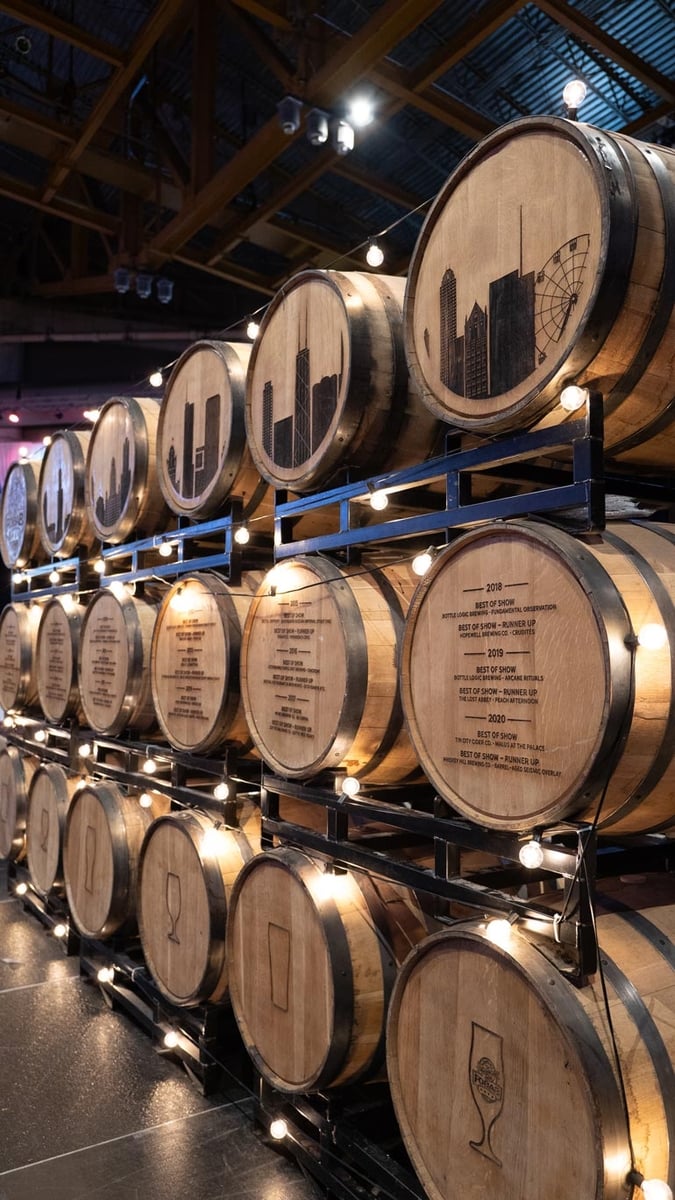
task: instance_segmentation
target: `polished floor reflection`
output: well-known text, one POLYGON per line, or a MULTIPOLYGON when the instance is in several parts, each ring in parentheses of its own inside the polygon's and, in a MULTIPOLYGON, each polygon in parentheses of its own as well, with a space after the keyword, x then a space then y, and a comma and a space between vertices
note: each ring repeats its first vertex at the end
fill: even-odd
POLYGON ((0 904, 0 1055, 3 1063, 0 1097, 0 1200, 226 1200, 319 1200, 321 1193, 316 1184, 271 1149, 251 1123, 248 1102, 226 1089, 205 1099, 176 1063, 155 1050, 151 1039, 125 1015, 108 1009, 98 988, 80 976, 77 960, 69 957, 18 899, 1 899, 0 904))

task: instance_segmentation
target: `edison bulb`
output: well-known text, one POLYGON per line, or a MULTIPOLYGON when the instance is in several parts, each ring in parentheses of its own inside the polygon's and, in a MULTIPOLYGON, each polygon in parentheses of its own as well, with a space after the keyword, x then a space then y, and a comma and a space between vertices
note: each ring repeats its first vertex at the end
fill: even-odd
POLYGON ((504 918, 498 918, 489 921, 486 928, 486 936, 492 943, 503 948, 507 946, 511 939, 513 931, 510 922, 504 918))
POLYGON ((214 787, 213 792, 214 798, 218 800, 223 801, 227 799, 229 795, 229 786, 225 781, 221 781, 214 787))
POLYGON ((541 866, 544 858, 544 854, 540 844, 534 839, 523 844, 519 851, 519 859, 522 865, 529 869, 535 869, 541 866))
POLYGON ((387 494, 383 491, 373 491, 370 496, 370 504, 373 509, 377 511, 383 511, 388 507, 389 501, 387 494))
POLYGON ((573 412, 578 410, 585 404, 589 397, 588 389, 574 385, 569 385, 562 390, 560 398, 560 402, 563 409, 568 412, 573 412))
POLYGON ((282 1140, 288 1135, 288 1126, 286 1121, 281 1118, 276 1118, 271 1123, 269 1127, 270 1136, 275 1140, 282 1140))
POLYGON ((246 545, 250 539, 250 534, 246 526, 241 526, 234 532, 234 540, 237 544, 246 545))
POLYGON ((164 1036, 163 1041, 164 1046, 169 1049, 175 1048, 178 1045, 179 1039, 177 1032, 173 1030, 169 1030, 164 1036))
POLYGON ((417 555, 413 558, 411 566, 414 573, 420 577, 426 574, 431 566, 433 560, 431 554, 427 551, 426 551, 417 555))
POLYGON ((342 787, 341 789, 344 794, 350 797, 354 797, 360 792, 360 782, 357 777, 350 776, 346 776, 342 783, 342 787))

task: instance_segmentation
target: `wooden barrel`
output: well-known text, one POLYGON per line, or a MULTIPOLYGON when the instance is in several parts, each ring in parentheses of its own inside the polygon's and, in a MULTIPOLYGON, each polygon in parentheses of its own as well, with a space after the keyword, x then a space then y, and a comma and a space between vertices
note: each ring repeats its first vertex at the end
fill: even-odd
POLYGON ((0 859, 7 858, 19 861, 25 857, 26 812, 28 788, 37 764, 35 759, 26 755, 14 746, 6 744, 0 750, 0 859))
POLYGON ((7 472, 0 502, 0 554, 5 565, 9 569, 27 567, 34 559, 42 561, 43 555, 37 522, 39 465, 30 459, 12 464, 7 472))
POLYGON ((44 606, 37 636, 36 655, 36 677, 39 704, 47 720, 57 723, 68 717, 79 717, 81 713, 77 666, 81 628, 85 607, 76 603, 69 595, 49 600, 44 606))
POLYGON ((402 656, 401 690, 408 726, 422 765, 441 795, 457 810, 483 826, 517 830, 553 824, 571 814, 591 820, 602 797, 599 827, 624 834, 675 827, 675 605, 675 530, 661 524, 611 524, 604 533, 576 539, 553 527, 517 521, 477 527, 455 541, 434 563, 421 582, 410 608, 402 656))
POLYGON ((161 408, 157 436, 157 468, 161 490, 171 510, 179 515, 203 519, 222 512, 230 496, 242 500, 244 520, 254 513, 272 514, 273 498, 269 485, 260 476, 247 445, 245 423, 245 378, 251 351, 250 345, 205 340, 194 343, 179 358, 168 381, 161 408))
POLYGON ((115 736, 128 727, 143 733, 157 725, 152 698, 150 671, 150 658, 152 635, 159 604, 146 599, 134 598, 123 585, 101 588, 91 600, 82 624, 79 651, 79 695, 86 723, 97 732, 115 736))
POLYGON ((276 487, 304 491, 325 485, 343 467, 365 473, 401 468, 419 462, 434 451, 439 427, 412 387, 404 358, 401 315, 405 281, 399 278, 355 272, 313 270, 299 273, 279 291, 267 310, 254 345, 246 384, 246 425, 252 455, 262 475, 276 487))
POLYGON ((165 526, 169 516, 158 484, 156 462, 156 438, 160 407, 159 401, 151 398, 112 398, 103 407, 92 434, 87 457, 85 475, 86 506, 89 520, 97 538, 103 542, 119 544, 132 534, 137 538, 151 534, 165 526))
POLYGON ((425 222, 411 262, 405 302, 406 349, 411 372, 430 411, 458 426, 490 434, 529 426, 547 417, 556 424, 567 416, 559 405, 561 390, 571 382, 602 392, 605 402, 605 443, 609 455, 631 463, 671 467, 675 452, 671 368, 675 327, 675 152, 585 125, 553 117, 531 117, 502 126, 471 151, 442 188, 425 222))
POLYGON ((35 658, 37 635, 41 617, 41 610, 39 605, 20 603, 7 604, 0 615, 0 704, 5 711, 14 710, 33 706, 37 700, 36 663, 35 658))
POLYGON ((63 894, 62 848, 68 809, 80 777, 70 775, 57 763, 43 762, 34 773, 28 793, 26 821, 26 854, 28 868, 33 886, 38 893, 45 897, 51 894, 63 894))
MULTIPOLYGON (((393 1101, 407 1151, 430 1200, 451 1200, 459 1195, 504 1200, 545 1195, 550 1200, 566 1200, 570 1193, 598 1200, 626 1200, 631 1160, 627 1129, 599 976, 587 987, 575 988, 558 972, 551 947, 535 946, 515 931, 504 950, 485 938, 485 927, 470 923, 430 937, 411 954, 397 979, 391 1003, 387 1034, 387 1063, 393 1101)), ((675 1101, 672 1064, 675 1059, 675 1023, 673 1019, 675 907, 671 906, 598 917, 598 929, 609 1001, 624 1081, 636 1168, 646 1177, 675 1182, 675 1101)))
POLYGON ((286 847, 256 857, 244 867, 233 888, 227 934, 230 999, 245 1046, 261 1074, 282 1092, 318 1092, 382 1073, 385 1023, 388 1002, 398 965, 426 932, 423 916, 411 894, 393 884, 377 881, 361 873, 329 873, 323 863, 298 850, 286 847))
POLYGON ((140 851, 144 835, 153 819, 168 808, 168 802, 154 792, 152 808, 141 808, 137 795, 125 794, 112 782, 99 781, 79 788, 74 794, 67 817, 63 856, 65 887, 72 917, 79 931, 87 937, 106 939, 117 934, 130 934, 136 930, 137 893, 140 851))
POLYGON ((345 568, 318 556, 285 561, 266 576, 249 611, 242 646, 241 679, 244 705, 250 732, 263 760, 285 777, 309 778, 327 768, 340 769, 374 783, 393 784, 418 777, 418 761, 403 726, 396 666, 405 612, 417 580, 407 565, 377 569, 345 568))
POLYGON ((250 806, 241 813, 239 828, 216 827, 211 817, 195 809, 171 813, 156 820, 146 834, 141 857, 138 918, 143 952, 154 979, 161 991, 175 1004, 189 1006, 223 1000, 227 992, 228 975, 225 951, 225 934, 233 883, 245 863, 260 850, 260 810, 250 806))
POLYGON ((243 712, 239 679, 239 660, 243 626, 254 593, 262 578, 261 572, 244 573, 240 586, 232 587, 215 572, 200 572, 182 578, 168 592, 158 613, 152 642, 151 661, 152 692, 157 718, 169 742, 178 749, 207 752, 228 744, 246 753, 251 747, 251 739, 243 712))
POLYGON ((92 432, 79 432, 64 430, 54 434, 43 458, 40 472, 37 513, 39 536, 47 557, 67 558, 77 553, 78 548, 89 549, 94 542, 94 532, 89 521, 85 500, 85 463, 92 432))

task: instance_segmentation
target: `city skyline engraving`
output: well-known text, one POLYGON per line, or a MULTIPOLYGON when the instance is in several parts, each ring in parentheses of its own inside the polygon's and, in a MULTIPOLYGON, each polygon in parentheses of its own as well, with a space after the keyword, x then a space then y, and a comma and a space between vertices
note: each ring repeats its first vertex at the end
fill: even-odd
MULTIPOLYGON (((452 392, 470 399, 484 399, 501 395, 517 387, 546 361, 552 345, 561 342, 579 301, 590 245, 590 234, 578 233, 557 247, 542 266, 525 271, 523 267, 523 218, 520 208, 519 248, 512 268, 487 283, 487 295, 476 296, 470 309, 460 316, 457 299, 460 280, 452 265, 445 265, 438 292, 439 377, 442 384, 452 392), (458 323, 464 332, 458 333, 458 323)), ((431 331, 425 326, 423 337, 427 356, 431 357, 431 331)))
POLYGON ((346 347, 344 331, 340 329, 338 360, 326 368, 326 346, 321 347, 318 356, 325 371, 312 383, 312 358, 309 329, 309 315, 305 309, 304 336, 298 323, 298 347, 296 352, 291 412, 283 416, 278 416, 279 410, 288 409, 288 397, 282 387, 281 404, 278 393, 275 401, 274 377, 265 379, 260 397, 262 421, 261 440, 264 453, 277 468, 292 469, 300 466, 314 455, 329 433, 337 408, 344 377, 346 347))
POLYGON ((118 405, 99 418, 89 471, 91 493, 94 500, 94 513, 99 528, 108 529, 113 528, 125 511, 130 496, 133 471, 133 440, 130 436, 131 425, 128 413, 118 405))
POLYGON ((42 487, 42 513, 44 528, 51 546, 58 547, 62 541, 72 515, 73 497, 73 482, 72 459, 66 449, 62 439, 52 443, 46 459, 44 481, 42 487))
MULTIPOLYGON (((173 435, 165 459, 166 472, 175 494, 183 499, 192 499, 201 495, 216 476, 221 463, 221 419, 222 401, 220 391, 203 398, 188 400, 189 391, 186 385, 182 407, 183 418, 181 443, 177 452, 173 435), (203 442, 195 446, 197 430, 203 429, 203 442)), ((172 407, 180 410, 180 401, 172 407)), ((171 423, 176 422, 174 411, 171 423)))

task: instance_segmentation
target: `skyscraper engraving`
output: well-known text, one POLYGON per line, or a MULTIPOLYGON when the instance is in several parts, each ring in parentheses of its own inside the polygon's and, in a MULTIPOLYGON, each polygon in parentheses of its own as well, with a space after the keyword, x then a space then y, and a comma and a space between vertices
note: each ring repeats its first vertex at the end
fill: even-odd
POLYGON ((195 402, 185 400, 183 411, 182 460, 180 477, 178 471, 178 456, 174 442, 169 447, 166 459, 167 474, 175 491, 185 499, 197 498, 215 477, 220 467, 220 441, 221 397, 219 392, 204 399, 204 442, 195 446, 195 433, 198 411, 195 402))

